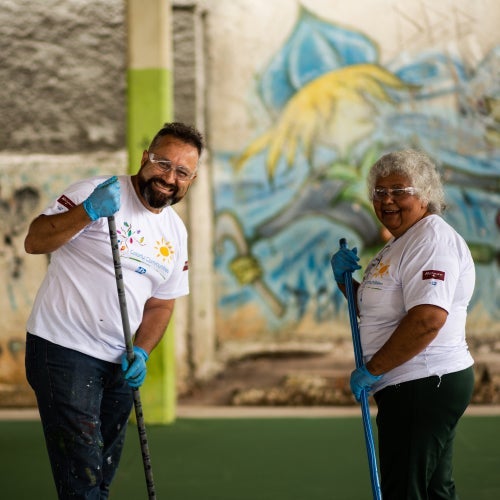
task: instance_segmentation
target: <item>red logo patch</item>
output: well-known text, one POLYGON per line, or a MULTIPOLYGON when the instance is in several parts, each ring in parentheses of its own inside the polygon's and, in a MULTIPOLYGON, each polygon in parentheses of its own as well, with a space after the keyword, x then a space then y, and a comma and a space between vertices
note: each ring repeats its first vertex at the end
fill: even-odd
POLYGON ((445 279, 445 272, 436 270, 427 270, 422 272, 422 279, 425 280, 432 279, 444 281, 445 279))
POLYGON ((70 199, 64 195, 63 195, 56 201, 68 209, 76 206, 74 202, 70 199))
POLYGON ((183 271, 187 271, 188 269, 188 261, 185 261, 183 269, 183 271))

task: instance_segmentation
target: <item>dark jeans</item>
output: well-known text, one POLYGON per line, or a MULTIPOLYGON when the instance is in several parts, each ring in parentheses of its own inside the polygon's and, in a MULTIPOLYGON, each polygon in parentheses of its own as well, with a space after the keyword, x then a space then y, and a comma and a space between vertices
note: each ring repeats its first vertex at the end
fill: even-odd
POLYGON ((386 387, 374 395, 378 408, 377 420, 382 496, 384 500, 458 500, 452 473, 453 442, 457 423, 470 402, 474 385, 474 372, 471 368, 439 377, 435 376, 386 387))
POLYGON ((117 469, 123 446, 128 420, 133 403, 132 390, 124 380, 120 365, 96 359, 73 350, 62 347, 28 333, 26 345, 26 372, 28 381, 35 392, 54 479, 59 499, 74 499, 100 500, 108 498, 110 484, 117 469))

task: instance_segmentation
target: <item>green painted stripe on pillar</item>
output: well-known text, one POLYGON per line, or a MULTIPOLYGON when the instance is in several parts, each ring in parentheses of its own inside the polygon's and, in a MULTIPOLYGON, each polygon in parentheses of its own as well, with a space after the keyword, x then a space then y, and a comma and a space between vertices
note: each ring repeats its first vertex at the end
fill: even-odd
POLYGON ((160 343, 151 354, 147 364, 148 370, 146 380, 141 390, 141 399, 144 410, 144 417, 146 422, 152 424, 162 424, 174 422, 176 415, 176 403, 177 397, 176 392, 175 351, 174 330, 173 326, 174 318, 172 317, 164 337, 160 343))
MULTIPOLYGON (((172 93, 173 83, 171 70, 163 69, 129 69, 127 75, 127 93, 128 105, 127 128, 128 169, 130 174, 135 174, 139 169, 143 151, 148 148, 149 144, 156 133, 164 123, 172 120, 173 113, 172 106, 173 98, 172 93)), ((172 317, 165 336, 152 353, 147 364, 148 372, 145 383, 141 388, 141 399, 146 423, 155 424, 164 424, 174 422, 176 415, 176 374, 175 363, 174 318, 172 317)))
POLYGON ((143 150, 147 149, 152 138, 165 122, 171 121, 173 116, 173 78, 172 71, 167 69, 129 69, 127 73, 127 97, 128 103, 127 126, 127 144, 130 173, 135 173, 139 168, 143 150))

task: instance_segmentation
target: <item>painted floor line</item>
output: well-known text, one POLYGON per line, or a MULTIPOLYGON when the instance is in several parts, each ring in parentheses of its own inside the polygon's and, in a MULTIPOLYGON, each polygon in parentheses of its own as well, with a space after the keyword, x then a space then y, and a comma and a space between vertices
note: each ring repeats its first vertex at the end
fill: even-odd
MULTIPOLYGON (((267 418, 273 417, 280 418, 290 417, 295 418, 347 417, 361 415, 361 408, 356 406, 342 407, 245 407, 220 406, 180 406, 176 409, 178 418, 267 418)), ((484 416, 489 415, 500 416, 500 405, 470 405, 466 412, 466 415, 475 416, 484 416)), ((376 407, 371 407, 370 412, 373 417, 376 415, 376 407)))
MULTIPOLYGON (((355 406, 343 407, 272 407, 268 406, 262 407, 210 406, 190 406, 178 405, 177 410, 177 418, 313 418, 336 417, 348 417, 361 415, 361 409, 355 406)), ((40 419, 36 408, 19 409, 3 408, 0 412, 0 420, 15 420, 19 421, 40 419)), ((466 411, 466 415, 473 416, 500 416, 500 405, 470 405, 466 411)), ((376 413, 376 408, 372 406, 370 410, 373 417, 376 413)))

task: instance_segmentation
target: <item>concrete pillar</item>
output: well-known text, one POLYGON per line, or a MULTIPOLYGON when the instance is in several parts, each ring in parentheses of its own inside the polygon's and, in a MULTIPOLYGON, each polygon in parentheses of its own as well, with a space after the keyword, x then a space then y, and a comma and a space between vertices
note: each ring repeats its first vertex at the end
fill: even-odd
POLYGON ((205 128, 206 116, 206 76, 205 21, 205 12, 199 2, 187 0, 173 0, 174 88, 174 107, 176 120, 192 124, 204 133, 207 145, 196 179, 184 203, 181 204, 182 216, 188 226, 190 246, 189 250, 190 282, 189 302, 183 302, 178 305, 186 309, 187 335, 182 338, 176 335, 177 359, 186 361, 178 366, 178 390, 189 388, 191 381, 210 377, 218 368, 215 357, 216 347, 215 322, 215 297, 213 273, 214 251, 213 233, 214 217, 212 198, 212 177, 210 169, 209 146, 209 131, 205 128))
MULTIPOLYGON (((154 135, 165 122, 171 121, 173 115, 172 108, 173 77, 172 68, 171 3, 167 0, 127 0, 128 51, 127 72, 127 143, 129 172, 134 173, 138 170, 143 150, 147 148, 154 135)), ((176 394, 174 325, 176 319, 173 318, 164 338, 151 355, 148 364, 148 376, 141 392, 145 420, 149 423, 169 423, 175 419, 176 394)))

